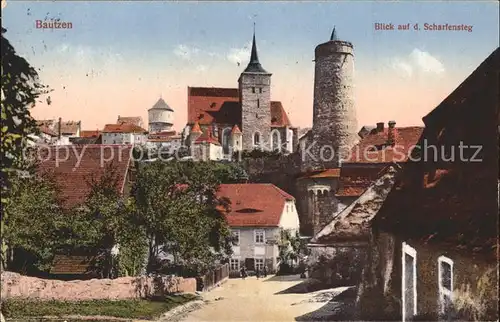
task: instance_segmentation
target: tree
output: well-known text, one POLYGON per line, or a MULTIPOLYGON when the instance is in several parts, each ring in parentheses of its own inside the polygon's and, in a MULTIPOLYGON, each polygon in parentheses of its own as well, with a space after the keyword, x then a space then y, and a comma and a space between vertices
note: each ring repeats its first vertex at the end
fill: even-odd
POLYGON ((281 232, 281 236, 280 241, 278 246, 279 250, 279 256, 281 264, 280 267, 280 273, 291 273, 293 270, 293 263, 296 263, 298 261, 302 261, 304 257, 308 255, 308 250, 306 241, 300 237, 299 233, 284 229, 281 232))
MULTIPOLYGON (((17 55, 14 48, 4 36, 6 29, 2 28, 1 37, 1 80, 2 84, 1 95, 1 119, 0 123, 1 137, 0 159, 2 164, 0 173, 1 195, 1 201, 4 206, 9 203, 9 177, 13 171, 24 168, 22 153, 25 141, 31 133, 37 132, 35 120, 30 115, 29 107, 33 106, 41 94, 49 92, 46 87, 39 82, 36 70, 23 58, 17 55)), ((5 221, 9 214, 2 206, 1 215, 1 221, 2 249, 1 254, 0 269, 3 269, 6 258, 7 246, 3 237, 7 233, 5 221)))
POLYGON ((2 236, 3 242, 7 245, 9 250, 5 259, 5 267, 15 270, 23 270, 31 264, 42 270, 46 270, 50 262, 54 247, 58 247, 54 238, 60 238, 56 231, 61 222, 65 221, 62 215, 56 187, 51 177, 47 175, 35 175, 23 176, 18 174, 10 176, 9 202, 3 205, 3 211, 10 215, 2 221, 6 228, 2 236), (14 264, 14 249, 26 254, 30 254, 33 256, 15 256, 18 260, 14 264), (26 262, 31 258, 31 263, 26 262))
POLYGON ((155 260, 162 250, 174 256, 176 264, 181 264, 201 272, 209 268, 212 263, 217 259, 223 258, 231 252, 231 234, 224 217, 218 207, 225 207, 227 202, 216 197, 216 190, 219 184, 213 164, 201 162, 180 162, 174 161, 166 163, 158 161, 147 164, 140 169, 134 190, 136 201, 138 220, 145 229, 149 242, 149 260, 148 267, 149 271, 156 269, 155 260))
POLYGON ((135 224, 135 203, 133 199, 120 193, 120 178, 113 164, 108 164, 102 173, 96 173, 86 180, 90 191, 80 210, 79 222, 85 225, 72 226, 79 240, 78 245, 73 245, 73 249, 84 247, 91 250, 104 260, 96 267, 104 276, 113 277, 117 275, 136 275, 143 265, 146 242, 144 231, 135 224), (119 247, 121 252, 116 262, 112 263, 111 249, 115 246, 119 247))

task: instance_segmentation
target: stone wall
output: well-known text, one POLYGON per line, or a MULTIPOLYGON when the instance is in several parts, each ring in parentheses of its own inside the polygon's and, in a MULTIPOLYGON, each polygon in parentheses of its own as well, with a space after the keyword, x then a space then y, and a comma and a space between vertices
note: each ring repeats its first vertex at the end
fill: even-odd
POLYGON ((69 301, 90 300, 107 299, 114 300, 146 298, 150 296, 161 296, 174 293, 192 292, 196 292, 196 279, 192 278, 187 278, 167 276, 153 277, 125 277, 114 279, 101 279, 66 281, 43 279, 25 276, 11 272, 2 272, 1 277, 1 299, 16 298, 26 298, 42 300, 65 300, 69 301))
POLYGON ((358 247, 346 247, 341 246, 337 247, 312 247, 310 255, 309 254, 307 264, 309 271, 309 277, 319 280, 324 284, 328 286, 351 285, 358 285, 361 280, 362 269, 366 262, 366 257, 367 247, 360 246, 358 247))

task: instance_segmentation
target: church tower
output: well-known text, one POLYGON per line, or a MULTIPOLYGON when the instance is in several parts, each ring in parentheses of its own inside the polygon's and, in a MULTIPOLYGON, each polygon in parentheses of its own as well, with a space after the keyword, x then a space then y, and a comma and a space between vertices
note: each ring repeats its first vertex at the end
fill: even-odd
POLYGON ((271 73, 268 73, 261 65, 259 61, 254 30, 250 61, 248 65, 238 79, 239 87, 240 102, 242 111, 242 121, 241 125, 242 139, 242 150, 252 150, 258 148, 266 150, 270 149, 271 120, 270 91, 271 73))
POLYGON ((334 28, 331 34, 330 40, 317 46, 315 50, 315 70, 312 139, 310 143, 315 145, 310 149, 316 160, 308 162, 312 169, 317 170, 340 167, 339 156, 345 159, 351 149, 356 143, 358 139, 357 130, 357 122, 353 91, 354 56, 352 43, 338 39, 334 28))

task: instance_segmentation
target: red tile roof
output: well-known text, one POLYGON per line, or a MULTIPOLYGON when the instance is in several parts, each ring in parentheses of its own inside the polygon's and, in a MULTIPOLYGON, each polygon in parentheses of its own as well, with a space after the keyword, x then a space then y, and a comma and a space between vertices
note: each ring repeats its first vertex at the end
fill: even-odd
MULTIPOLYGON (((188 87, 188 123, 191 124, 198 122, 203 125, 210 124, 214 122, 221 124, 241 124, 241 106, 239 103, 239 90, 235 88, 215 88, 193 87, 188 87)), ((271 110, 272 126, 278 127, 287 126, 291 126, 289 119, 283 107, 281 102, 272 101, 271 104, 271 110)))
POLYGON ((290 200, 295 200, 292 196, 272 184, 249 183, 247 184, 221 184, 216 195, 220 198, 228 198, 230 201, 230 209, 226 216, 228 223, 231 227, 275 227, 279 225, 282 213, 284 209, 285 201, 290 200))
POLYGON ((131 146, 103 145, 69 145, 65 146, 54 146, 47 149, 46 147, 38 151, 40 159, 39 171, 42 173, 48 173, 53 175, 60 193, 64 206, 68 208, 83 203, 90 190, 87 181, 93 176, 97 179, 103 174, 105 167, 111 163, 116 167, 117 174, 121 183, 117 189, 122 192, 127 179, 126 175, 130 164, 131 156, 131 146))
POLYGON ((219 141, 211 135, 210 129, 209 131, 208 129, 200 135, 196 140, 195 143, 210 143, 216 145, 220 145, 219 141))
POLYGON ((276 127, 291 126, 291 123, 283 107, 281 102, 277 101, 272 101, 271 104, 271 126, 276 127))
POLYGON ((233 134, 240 134, 242 133, 238 126, 238 125, 235 124, 232 129, 231 132, 233 134))
POLYGON ((342 197, 355 197, 359 196, 379 177, 381 173, 385 171, 385 166, 369 167, 351 167, 345 166, 341 168, 339 184, 339 188, 335 196, 342 197))
POLYGON ((316 172, 309 173, 301 177, 301 179, 304 178, 338 178, 340 175, 340 168, 335 168, 337 169, 329 169, 318 171, 314 171, 316 172))
POLYGON ((138 126, 140 126, 142 123, 142 117, 138 116, 132 117, 124 117, 118 116, 117 123, 118 124, 122 124, 126 123, 131 124, 138 126))
POLYGON ((100 135, 100 131, 98 130, 82 130, 80 133, 80 137, 89 138, 94 137, 98 137, 100 135))
POLYGON ((199 123, 196 121, 194 124, 193 128, 191 129, 191 133, 203 133, 203 132, 200 127, 199 123))
POLYGON ((54 137, 58 136, 58 134, 46 125, 43 124, 39 126, 39 128, 40 132, 51 136, 54 137))
POLYGON ((408 158, 409 154, 413 148, 417 145, 423 131, 423 127, 413 126, 415 127, 396 127, 394 135, 395 139, 395 144, 392 146, 387 146, 388 133, 389 129, 387 128, 380 132, 375 129, 358 143, 351 151, 351 155, 349 159, 343 162, 350 163, 380 163, 405 162, 408 158))
POLYGON ((138 126, 133 124, 127 123, 124 123, 120 124, 106 124, 102 132, 105 133, 147 133, 147 131, 141 127, 138 126))

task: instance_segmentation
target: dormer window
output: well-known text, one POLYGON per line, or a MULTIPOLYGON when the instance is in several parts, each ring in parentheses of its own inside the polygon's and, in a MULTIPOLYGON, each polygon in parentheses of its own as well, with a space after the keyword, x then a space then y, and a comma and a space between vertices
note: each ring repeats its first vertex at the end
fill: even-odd
POLYGON ((204 118, 204 114, 202 113, 200 113, 198 117, 198 119, 200 119, 204 118))

